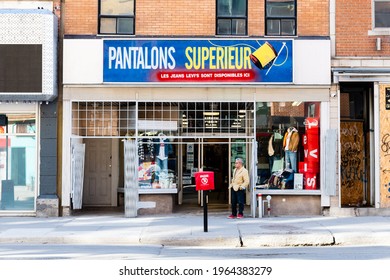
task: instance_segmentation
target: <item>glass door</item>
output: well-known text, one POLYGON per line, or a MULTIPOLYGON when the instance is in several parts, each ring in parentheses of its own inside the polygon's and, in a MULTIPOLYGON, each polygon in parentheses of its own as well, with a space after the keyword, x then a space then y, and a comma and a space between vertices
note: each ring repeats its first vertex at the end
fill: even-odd
POLYGON ((182 185, 180 189, 182 190, 182 195, 179 194, 179 204, 188 204, 186 205, 202 204, 201 198, 202 198, 201 194, 196 191, 195 180, 195 172, 202 170, 203 171, 210 171, 214 172, 214 182, 215 190, 211 191, 208 196, 209 198, 208 202, 214 204, 228 204, 229 201, 228 188, 230 180, 229 149, 230 148, 228 139, 212 138, 200 139, 190 139, 183 141, 181 149, 182 155, 181 168, 182 172, 180 181, 182 185))
POLYGON ((187 139, 182 142, 179 146, 179 156, 182 160, 179 163, 179 171, 180 169, 179 176, 179 204, 190 205, 196 205, 199 203, 198 198, 198 194, 196 190, 195 181, 195 173, 199 170, 202 165, 201 156, 202 139, 198 138, 199 139, 187 139))

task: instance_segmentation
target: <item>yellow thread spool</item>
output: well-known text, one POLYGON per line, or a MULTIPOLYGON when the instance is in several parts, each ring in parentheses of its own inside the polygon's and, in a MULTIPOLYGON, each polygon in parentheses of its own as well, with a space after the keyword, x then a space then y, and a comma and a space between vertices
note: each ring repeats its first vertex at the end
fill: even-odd
POLYGON ((273 47, 267 42, 266 41, 263 45, 250 55, 251 60, 258 68, 262 69, 264 68, 276 58, 277 54, 277 53, 273 47))

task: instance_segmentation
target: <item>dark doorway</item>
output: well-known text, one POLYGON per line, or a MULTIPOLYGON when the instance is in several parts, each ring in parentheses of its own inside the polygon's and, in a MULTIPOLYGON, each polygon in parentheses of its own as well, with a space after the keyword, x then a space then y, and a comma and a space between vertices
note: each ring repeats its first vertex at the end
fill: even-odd
POLYGON ((214 171, 214 181, 215 189, 211 191, 208 191, 208 204, 214 209, 227 209, 229 206, 228 187, 230 178, 229 177, 229 143, 227 139, 203 139, 203 141, 197 141, 191 139, 186 145, 183 145, 183 158, 182 162, 183 174, 183 198, 181 210, 190 208, 192 209, 201 207, 201 197, 200 192, 196 191, 195 184, 194 172, 198 171, 198 167, 202 167, 204 171, 214 171))
POLYGON ((340 128, 341 160, 340 164, 341 170, 341 183, 340 194, 342 207, 353 207, 372 206, 374 202, 371 198, 372 192, 370 185, 370 112, 372 112, 373 96, 373 87, 372 83, 340 83, 340 128))
POLYGON ((220 144, 222 143, 214 144, 204 143, 203 163, 203 167, 204 171, 214 171, 214 180, 215 190, 210 192, 209 197, 209 203, 224 204, 228 205, 228 197, 229 175, 229 164, 228 160, 229 156, 228 144, 220 144))

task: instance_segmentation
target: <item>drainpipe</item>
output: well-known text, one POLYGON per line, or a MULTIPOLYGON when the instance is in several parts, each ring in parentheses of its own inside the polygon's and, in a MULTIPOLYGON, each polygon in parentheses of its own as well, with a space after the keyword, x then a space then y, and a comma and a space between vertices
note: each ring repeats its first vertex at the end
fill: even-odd
POLYGON ((336 55, 336 0, 330 0, 329 5, 329 33, 331 41, 331 58, 334 58, 336 55))

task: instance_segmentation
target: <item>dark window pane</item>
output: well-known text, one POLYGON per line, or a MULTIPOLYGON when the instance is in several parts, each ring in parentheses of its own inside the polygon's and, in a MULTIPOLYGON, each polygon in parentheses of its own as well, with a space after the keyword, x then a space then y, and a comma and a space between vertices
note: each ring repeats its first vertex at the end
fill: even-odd
POLYGON ((278 1, 267 1, 267 7, 266 11, 268 17, 272 16, 273 17, 293 17, 295 14, 295 5, 294 1, 285 1, 282 0, 278 1))
POLYGON ((218 13, 217 16, 227 16, 231 15, 231 6, 229 4, 230 0, 218 0, 217 5, 217 9, 218 13))
POLYGON ((233 5, 232 14, 234 16, 246 16, 246 12, 247 8, 246 5, 246 1, 244 0, 233 0, 233 2, 232 7, 233 5))
POLYGON ((285 19, 281 21, 281 35, 296 35, 294 34, 295 26, 295 20, 287 20, 285 19))
POLYGON ((280 35, 280 21, 278 20, 267 20, 267 35, 280 35))
POLYGON ((379 28, 382 27, 390 27, 390 1, 385 1, 387 2, 376 2, 375 5, 375 27, 379 28))
POLYGON ((247 9, 245 0, 218 0, 217 2, 217 6, 218 16, 246 16, 246 9, 247 9))
POLYGON ((280 36, 281 35, 293 36, 296 35, 296 0, 266 0, 266 35, 280 36))
POLYGON ((233 31, 232 29, 232 34, 239 35, 246 35, 246 20, 242 19, 233 19, 232 21, 232 25, 233 31))
POLYGON ((223 19, 219 19, 218 22, 218 27, 217 34, 222 35, 228 35, 232 34, 231 29, 231 20, 223 19))
POLYGON ((126 34, 133 34, 133 18, 118 18, 118 20, 117 24, 118 24, 117 28, 118 28, 117 32, 119 33, 126 34))

